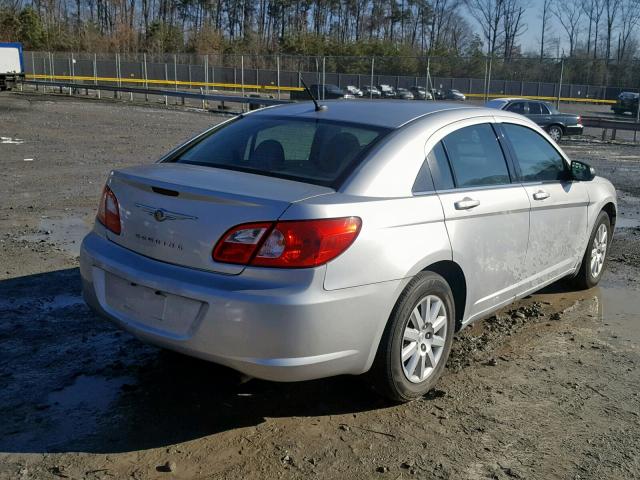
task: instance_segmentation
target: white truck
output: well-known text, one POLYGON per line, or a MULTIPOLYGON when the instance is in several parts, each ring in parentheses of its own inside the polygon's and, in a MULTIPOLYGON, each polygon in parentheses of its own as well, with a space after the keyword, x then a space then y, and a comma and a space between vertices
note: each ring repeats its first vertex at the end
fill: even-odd
POLYGON ((0 42, 0 90, 10 90, 18 82, 24 78, 24 65, 22 45, 20 43, 0 42))

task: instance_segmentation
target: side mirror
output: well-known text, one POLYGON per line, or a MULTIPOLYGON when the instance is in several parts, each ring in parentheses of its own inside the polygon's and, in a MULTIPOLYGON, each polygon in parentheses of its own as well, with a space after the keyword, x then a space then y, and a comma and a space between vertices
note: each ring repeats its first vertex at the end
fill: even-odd
POLYGON ((583 162, 577 161, 573 160, 575 161, 571 161, 571 179, 579 181, 590 181, 594 179, 596 175, 594 168, 583 162))

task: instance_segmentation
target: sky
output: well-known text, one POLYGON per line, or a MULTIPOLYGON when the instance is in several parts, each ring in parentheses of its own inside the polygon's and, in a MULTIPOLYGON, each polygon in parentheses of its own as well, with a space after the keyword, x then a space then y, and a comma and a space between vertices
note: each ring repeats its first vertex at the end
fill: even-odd
MULTIPOLYGON (((542 0, 524 0, 522 4, 529 5, 524 14, 523 22, 526 26, 526 30, 519 39, 519 43, 522 47, 523 53, 533 51, 538 53, 540 46, 542 0)), ((553 16, 554 15, 550 15, 549 20, 549 29, 547 30, 545 44, 553 39, 560 37, 561 51, 566 42, 561 27, 553 16)), ((477 31, 479 31, 479 25, 468 12, 466 12, 467 18, 477 31)), ((556 52, 547 51, 548 55, 556 56, 556 52)))

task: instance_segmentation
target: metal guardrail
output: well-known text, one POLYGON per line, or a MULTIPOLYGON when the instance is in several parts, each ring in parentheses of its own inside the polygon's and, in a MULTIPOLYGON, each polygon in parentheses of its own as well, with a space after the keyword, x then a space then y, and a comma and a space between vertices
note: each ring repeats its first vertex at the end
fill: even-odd
POLYGON ((593 116, 581 116, 582 120, 583 126, 588 127, 616 130, 636 131, 635 132, 640 131, 640 124, 634 120, 622 120, 593 116))
POLYGON ((292 103, 288 100, 286 100, 258 97, 252 94, 254 96, 242 96, 232 95, 210 94, 191 92, 180 90, 166 90, 95 84, 83 83, 75 83, 24 79, 21 83, 39 86, 47 86, 73 89, 80 90, 96 90, 113 92, 118 93, 125 93, 147 95, 153 95, 167 97, 187 98, 206 101, 226 102, 265 106, 292 103))

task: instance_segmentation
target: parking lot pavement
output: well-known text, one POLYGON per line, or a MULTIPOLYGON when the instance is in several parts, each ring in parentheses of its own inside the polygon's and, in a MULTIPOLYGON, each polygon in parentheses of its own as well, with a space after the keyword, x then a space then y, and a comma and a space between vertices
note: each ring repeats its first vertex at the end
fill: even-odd
POLYGON ((77 258, 80 239, 91 225, 104 179, 111 168, 152 161, 169 148, 224 118, 197 112, 72 99, 1 95, 0 106, 0 320, 0 479, 82 478, 86 479, 239 478, 521 478, 639 478, 640 474, 640 189, 640 147, 579 140, 562 142, 571 157, 589 162, 619 187, 620 217, 603 286, 584 292, 571 292, 564 284, 554 285, 457 334, 447 371, 434 392, 408 405, 391 405, 376 397, 359 378, 341 377, 297 384, 279 384, 245 379, 226 369, 147 346, 94 315, 81 300, 77 258))

